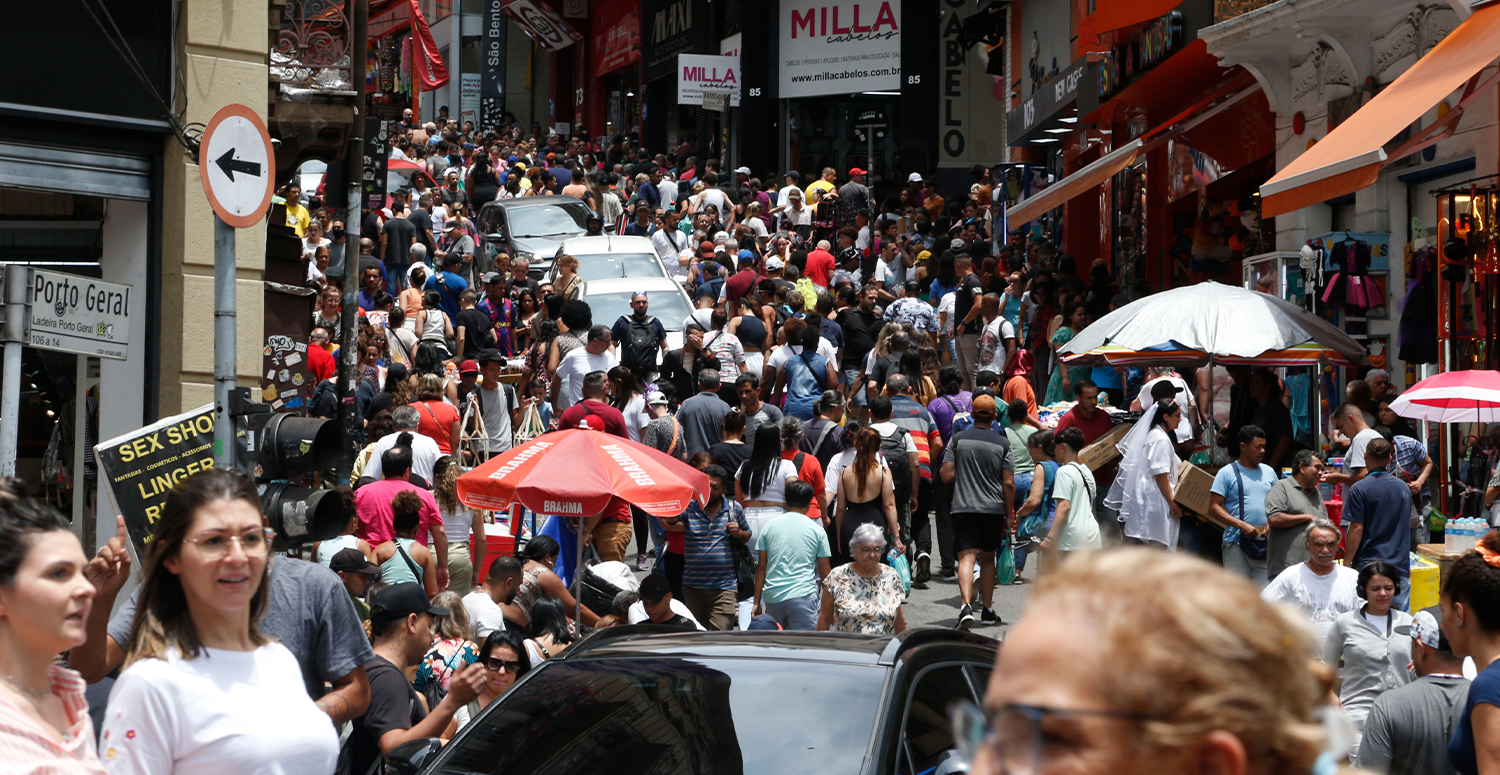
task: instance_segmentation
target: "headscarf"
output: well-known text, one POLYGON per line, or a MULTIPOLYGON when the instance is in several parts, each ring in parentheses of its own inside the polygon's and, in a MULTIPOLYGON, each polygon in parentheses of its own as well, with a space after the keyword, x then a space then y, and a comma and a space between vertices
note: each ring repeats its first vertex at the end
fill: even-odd
MULTIPOLYGON (((1166 545, 1169 550, 1175 551, 1181 521, 1171 517, 1169 504, 1164 502, 1159 488, 1149 469, 1149 454, 1154 444, 1164 442, 1171 446, 1171 439, 1163 435, 1162 439, 1153 439, 1151 435, 1156 428, 1154 424, 1160 403, 1154 402, 1119 443, 1122 459, 1117 476, 1104 501, 1107 506, 1116 510, 1127 536, 1166 545)), ((1175 481, 1175 471, 1169 475, 1175 481)))

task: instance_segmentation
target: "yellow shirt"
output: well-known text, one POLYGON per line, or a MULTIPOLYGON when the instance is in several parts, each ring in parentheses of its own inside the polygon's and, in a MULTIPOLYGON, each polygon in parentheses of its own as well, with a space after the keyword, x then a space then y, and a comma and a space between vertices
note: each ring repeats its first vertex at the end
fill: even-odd
POLYGON ((299 238, 304 237, 306 229, 310 223, 310 215, 307 209, 302 205, 289 203, 286 207, 286 225, 292 227, 299 238))
POLYGON ((813 202, 813 190, 824 191, 835 190, 835 185, 825 180, 820 179, 806 187, 804 202, 813 202))

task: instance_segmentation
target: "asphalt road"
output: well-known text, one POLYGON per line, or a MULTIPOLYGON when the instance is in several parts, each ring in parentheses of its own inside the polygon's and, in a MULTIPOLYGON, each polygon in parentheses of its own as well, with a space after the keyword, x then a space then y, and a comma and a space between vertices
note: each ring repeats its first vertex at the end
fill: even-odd
MULTIPOLYGON (((959 589, 956 577, 942 578, 934 576, 927 584, 914 586, 904 606, 904 615, 908 627, 954 627, 957 622, 959 603, 959 589)), ((1027 583, 995 587, 993 608, 1003 621, 1000 625, 981 623, 978 619, 979 610, 975 610, 976 620, 971 631, 1000 640, 1008 627, 1016 621, 1023 612, 1030 585, 1036 578, 1036 563, 1034 558, 1029 560, 1021 576, 1027 583)), ((938 570, 938 562, 934 557, 933 572, 938 570)))

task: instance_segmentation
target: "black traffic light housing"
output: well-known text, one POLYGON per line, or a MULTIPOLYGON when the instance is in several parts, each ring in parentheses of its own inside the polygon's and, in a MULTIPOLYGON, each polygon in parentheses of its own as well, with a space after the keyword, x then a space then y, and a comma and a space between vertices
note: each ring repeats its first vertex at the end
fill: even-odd
POLYGON ((261 491, 262 509, 282 545, 293 546, 337 537, 348 519, 342 499, 334 489, 301 486, 293 480, 303 480, 313 473, 333 468, 337 462, 344 436, 334 421, 273 412, 268 405, 250 401, 250 388, 239 387, 231 395, 231 415, 237 426, 236 438, 238 466, 254 477, 261 491))

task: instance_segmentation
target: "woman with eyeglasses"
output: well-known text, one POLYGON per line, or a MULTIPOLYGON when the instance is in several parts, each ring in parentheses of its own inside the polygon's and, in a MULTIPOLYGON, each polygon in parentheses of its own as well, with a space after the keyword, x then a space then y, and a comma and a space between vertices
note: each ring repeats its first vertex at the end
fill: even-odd
POLYGON ((476 699, 455 712, 453 723, 449 730, 449 738, 469 723, 531 669, 532 665, 520 634, 511 630, 496 630, 487 637, 480 650, 478 663, 484 667, 487 673, 487 681, 476 699))
POLYGON ((1186 775, 1190 773, 1328 775, 1339 773, 1350 733, 1339 711, 1328 706, 1333 673, 1315 659, 1311 632, 1295 609, 1264 602, 1252 584, 1188 555, 1126 547, 1071 560, 1037 582, 1024 615, 1009 631, 990 678, 982 710, 964 701, 950 711, 958 756, 968 762, 970 775, 1042 775, 1186 775))
POLYGON ((138 604, 124 670, 112 690, 100 740, 101 757, 108 773, 117 773, 333 773, 340 749, 337 731, 306 693, 297 660, 287 648, 263 635, 256 625, 267 608, 270 531, 264 528, 259 496, 251 479, 237 470, 208 469, 182 480, 167 495, 143 569, 138 604))
POLYGON ((903 633, 906 627, 901 606, 905 596, 903 585, 896 571, 881 561, 886 545, 885 532, 875 524, 863 524, 854 530, 848 546, 853 562, 836 567, 826 576, 817 627, 819 631, 831 631, 864 634, 887 635, 903 633))

